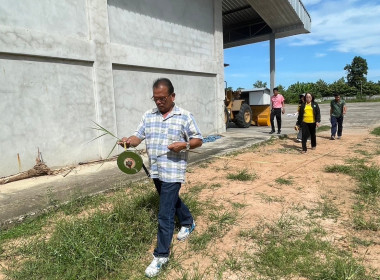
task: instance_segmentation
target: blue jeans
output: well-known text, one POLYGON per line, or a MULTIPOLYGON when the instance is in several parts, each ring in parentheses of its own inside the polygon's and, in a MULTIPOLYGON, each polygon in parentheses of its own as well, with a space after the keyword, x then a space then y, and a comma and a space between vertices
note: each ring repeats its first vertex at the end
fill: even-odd
POLYGON ((331 117, 331 136, 333 136, 335 137, 337 131, 337 135, 339 136, 342 136, 343 124, 343 116, 338 117, 332 116, 331 117))
POLYGON ((177 182, 174 183, 170 182, 164 182, 158 179, 153 179, 156 189, 160 197, 159 205, 158 222, 157 245, 156 249, 154 251, 154 256, 167 257, 169 256, 170 247, 174 231, 175 223, 175 217, 176 215, 182 227, 183 226, 191 225, 193 222, 193 218, 188 208, 182 201, 179 197, 179 191, 181 187, 181 183, 177 182))

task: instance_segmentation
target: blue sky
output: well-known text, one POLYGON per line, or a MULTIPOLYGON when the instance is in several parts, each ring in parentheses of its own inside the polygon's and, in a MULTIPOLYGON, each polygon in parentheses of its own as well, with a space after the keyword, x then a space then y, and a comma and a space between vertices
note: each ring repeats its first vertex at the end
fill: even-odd
MULTIPOLYGON (((276 40, 276 85, 282 84, 286 88, 297 82, 315 82, 321 79, 328 83, 332 83, 347 75, 343 68, 350 63, 356 55, 366 59, 368 66, 367 80, 377 83, 380 79, 380 0, 301 0, 311 17, 311 33, 284 38, 276 40)), ((225 68, 225 79, 227 86, 235 89, 239 87, 250 89, 257 80, 265 82, 270 86, 269 62, 269 41, 232 48, 224 49, 224 61, 231 65, 225 68)))

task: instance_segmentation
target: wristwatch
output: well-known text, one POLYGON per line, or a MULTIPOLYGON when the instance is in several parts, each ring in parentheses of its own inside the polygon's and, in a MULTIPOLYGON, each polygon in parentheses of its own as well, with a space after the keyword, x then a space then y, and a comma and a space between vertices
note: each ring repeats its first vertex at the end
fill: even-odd
POLYGON ((190 148, 190 143, 188 141, 186 144, 186 150, 187 152, 190 148))

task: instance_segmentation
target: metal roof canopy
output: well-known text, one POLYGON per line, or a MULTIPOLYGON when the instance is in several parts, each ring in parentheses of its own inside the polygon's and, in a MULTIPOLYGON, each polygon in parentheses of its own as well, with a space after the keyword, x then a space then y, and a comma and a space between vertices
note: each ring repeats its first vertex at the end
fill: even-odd
POLYGON ((222 0, 223 24, 224 48, 228 48, 233 47, 270 40, 273 35, 275 39, 306 33, 310 33, 311 23, 311 18, 300 0, 222 0))
POLYGON ((270 40, 270 85, 271 93, 275 85, 275 39, 301 34, 310 33, 311 25, 311 18, 301 1, 302 0, 223 0, 222 5, 223 31, 223 44, 224 49, 243 45, 270 40))

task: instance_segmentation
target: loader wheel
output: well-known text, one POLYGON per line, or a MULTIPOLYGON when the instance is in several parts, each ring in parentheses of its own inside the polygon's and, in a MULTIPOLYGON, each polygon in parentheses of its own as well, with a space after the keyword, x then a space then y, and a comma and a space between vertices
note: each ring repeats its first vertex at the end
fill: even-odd
POLYGON ((251 125, 252 117, 252 111, 249 105, 244 103, 241 106, 240 111, 235 115, 236 121, 236 125, 239 127, 243 128, 247 128, 251 125))
POLYGON ((230 120, 230 116, 229 115, 228 110, 225 106, 224 109, 224 114, 225 120, 224 118, 226 130, 228 128, 228 124, 230 120))

